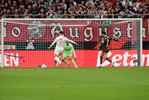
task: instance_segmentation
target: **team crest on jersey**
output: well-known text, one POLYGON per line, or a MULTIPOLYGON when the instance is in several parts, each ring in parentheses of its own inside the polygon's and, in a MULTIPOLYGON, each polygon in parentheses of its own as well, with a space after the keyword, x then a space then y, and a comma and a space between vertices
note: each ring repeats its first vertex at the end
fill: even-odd
POLYGON ((30 25, 26 28, 28 29, 28 34, 32 36, 32 37, 38 39, 36 38, 40 38, 44 35, 46 28, 44 24, 40 24, 42 23, 39 21, 33 21, 33 23, 29 24, 30 25))

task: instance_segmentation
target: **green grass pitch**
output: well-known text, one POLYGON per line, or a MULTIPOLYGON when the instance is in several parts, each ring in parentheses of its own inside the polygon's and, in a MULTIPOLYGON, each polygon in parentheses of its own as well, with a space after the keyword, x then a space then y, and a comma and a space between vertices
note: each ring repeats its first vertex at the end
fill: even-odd
POLYGON ((77 68, 79 69, 71 68, 49 68, 45 69, 37 68, 0 68, 0 100, 149 100, 149 67, 135 67, 107 68, 93 68, 89 67, 91 68, 77 68))

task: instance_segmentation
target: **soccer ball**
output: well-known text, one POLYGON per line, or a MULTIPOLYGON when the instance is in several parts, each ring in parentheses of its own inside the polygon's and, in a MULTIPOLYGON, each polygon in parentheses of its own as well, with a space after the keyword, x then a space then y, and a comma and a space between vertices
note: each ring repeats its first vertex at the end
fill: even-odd
POLYGON ((44 63, 41 67, 42 69, 46 69, 46 65, 44 63))

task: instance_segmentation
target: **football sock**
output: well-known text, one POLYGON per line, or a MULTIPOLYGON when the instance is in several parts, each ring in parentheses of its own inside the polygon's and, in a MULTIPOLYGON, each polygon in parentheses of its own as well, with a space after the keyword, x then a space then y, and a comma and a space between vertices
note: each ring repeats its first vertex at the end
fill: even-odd
POLYGON ((100 64, 102 64, 102 55, 100 58, 100 64))
POLYGON ((59 58, 60 57, 55 57, 55 59, 58 63, 62 63, 61 62, 59 58))
POLYGON ((71 60, 72 62, 75 66, 76 67, 77 66, 74 60, 73 59, 71 60))
POLYGON ((64 63, 68 64, 70 63, 66 60, 64 60, 64 63))
POLYGON ((106 60, 109 60, 107 61, 112 62, 110 58, 107 57, 106 60))

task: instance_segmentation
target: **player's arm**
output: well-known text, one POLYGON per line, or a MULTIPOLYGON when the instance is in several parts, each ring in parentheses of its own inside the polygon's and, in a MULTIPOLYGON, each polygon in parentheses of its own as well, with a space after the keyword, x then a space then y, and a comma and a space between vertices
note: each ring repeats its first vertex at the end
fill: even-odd
POLYGON ((120 42, 121 41, 114 38, 112 38, 112 40, 120 42))
POLYGON ((76 56, 73 46, 72 47, 72 51, 74 55, 76 61, 76 58, 77 60, 76 56))
POLYGON ((77 45, 77 46, 79 45, 75 42, 65 37, 66 40, 64 41, 68 41, 77 45))
POLYGON ((57 37, 54 41, 48 48, 49 49, 56 43, 57 39, 57 37))

